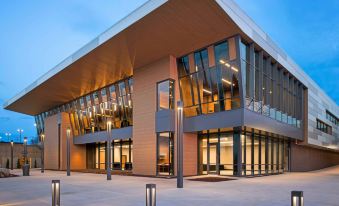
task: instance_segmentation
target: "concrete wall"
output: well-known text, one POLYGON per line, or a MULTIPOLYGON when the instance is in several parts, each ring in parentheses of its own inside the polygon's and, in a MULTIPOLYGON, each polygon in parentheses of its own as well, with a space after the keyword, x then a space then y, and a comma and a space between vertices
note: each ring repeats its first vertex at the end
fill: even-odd
MULTIPOLYGON (((35 163, 36 161, 36 166, 39 167, 41 166, 41 151, 38 145, 27 145, 28 156, 28 160, 31 167, 35 167, 35 163)), ((11 144, 9 143, 0 143, 0 168, 5 168, 6 166, 7 158, 9 161, 9 167, 11 167, 11 144)), ((22 166, 23 160, 24 162, 22 153, 24 149, 23 144, 14 143, 13 148, 13 168, 17 168, 17 162, 19 158, 22 166)))
MULTIPOLYGON (((67 154, 66 156, 67 148, 67 138, 66 131, 69 126, 70 128, 70 122, 69 117, 67 113, 59 113, 61 114, 54 115, 46 118, 45 123, 45 148, 44 152, 45 156, 45 169, 66 170, 67 168, 67 154), (58 125, 60 122, 60 142, 59 137, 58 125)), ((70 139, 71 163, 71 169, 86 169, 86 145, 73 145, 73 138, 72 134, 70 139)))
POLYGON ((291 144, 291 171, 294 172, 302 172, 316 170, 332 166, 337 165, 339 164, 339 152, 335 152, 327 150, 309 147, 310 146, 305 146, 301 145, 291 144))

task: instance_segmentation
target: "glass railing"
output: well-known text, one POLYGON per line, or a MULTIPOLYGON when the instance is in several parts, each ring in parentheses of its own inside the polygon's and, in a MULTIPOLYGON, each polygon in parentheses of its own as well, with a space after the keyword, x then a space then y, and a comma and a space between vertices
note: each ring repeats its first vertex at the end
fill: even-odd
POLYGON ((283 113, 275 108, 272 108, 268 105, 263 105, 263 103, 259 101, 255 101, 254 99, 246 98, 246 108, 252 111, 259 113, 263 115, 271 118, 284 123, 294 126, 298 128, 301 128, 301 120, 296 119, 296 118, 283 113))

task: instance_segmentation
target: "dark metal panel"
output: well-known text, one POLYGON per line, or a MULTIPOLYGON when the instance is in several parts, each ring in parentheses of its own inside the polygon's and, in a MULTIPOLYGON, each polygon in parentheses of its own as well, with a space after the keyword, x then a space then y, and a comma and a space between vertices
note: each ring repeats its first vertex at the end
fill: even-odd
POLYGON ((171 132, 175 132, 175 110, 169 109, 165 110, 161 110, 156 112, 155 115, 155 124, 156 132, 166 132, 170 131, 171 132))
POLYGON ((303 140, 303 134, 302 129, 283 123, 275 120, 269 117, 264 116, 258 113, 245 109, 244 112, 244 125, 248 127, 255 128, 260 130, 269 132, 289 137, 294 138, 299 140, 303 140))
MULTIPOLYGON (((102 132, 98 132, 87 134, 82 136, 78 136, 73 138, 73 144, 83 144, 99 142, 106 142, 107 140, 107 132, 105 131, 100 131, 102 132)), ((126 139, 131 138, 133 137, 132 132, 132 126, 128 127, 118 129, 114 129, 111 131, 112 135, 112 140, 117 139, 126 139)))
POLYGON ((195 132, 205 130, 220 128, 224 128, 235 127, 243 125, 243 121, 242 119, 243 113, 243 109, 239 109, 226 111, 213 113, 211 114, 196 116, 194 117, 184 118, 184 132, 195 132))

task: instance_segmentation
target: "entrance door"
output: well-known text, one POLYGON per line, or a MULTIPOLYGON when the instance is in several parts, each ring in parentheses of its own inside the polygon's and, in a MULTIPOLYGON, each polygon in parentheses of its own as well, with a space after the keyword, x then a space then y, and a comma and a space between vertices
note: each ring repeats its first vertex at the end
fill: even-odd
POLYGON ((210 143, 208 149, 209 150, 208 153, 208 174, 217 174, 218 170, 217 171, 218 165, 217 158, 218 152, 218 148, 217 143, 210 143))

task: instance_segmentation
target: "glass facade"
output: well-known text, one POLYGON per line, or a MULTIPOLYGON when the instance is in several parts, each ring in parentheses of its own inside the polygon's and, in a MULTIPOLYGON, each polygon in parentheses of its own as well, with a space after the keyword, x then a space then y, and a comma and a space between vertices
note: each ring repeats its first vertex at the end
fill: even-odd
POLYGON ((157 136, 157 175, 173 175, 174 173, 174 140, 173 133, 169 132, 164 132, 162 133, 158 133, 157 136))
POLYGON ((184 106, 184 115, 187 117, 194 116, 228 110, 235 109, 240 107, 239 78, 239 67, 236 62, 234 38, 230 39, 214 45, 213 50, 206 48, 178 59, 178 68, 180 93, 184 106), (213 59, 213 67, 211 62, 213 59))
POLYGON ((157 111, 168 109, 174 109, 174 80, 167 80, 157 83, 157 111))
POLYGON ((253 131, 247 131, 245 130, 241 132, 228 131, 224 129, 217 130, 204 131, 199 133, 199 158, 198 162, 199 174, 209 174, 232 175, 236 175, 238 171, 237 163, 241 161, 241 175, 246 176, 265 175, 282 173, 289 170, 289 141, 287 138, 275 135, 252 130, 253 131), (238 143, 240 139, 240 145, 238 143))
POLYGON ((245 94, 246 98, 245 103, 246 108, 287 124, 300 128, 303 116, 303 85, 286 70, 282 67, 273 59, 262 51, 256 51, 253 45, 248 45, 240 41, 241 70, 244 70, 243 75, 245 75, 245 94))
POLYGON ((82 135, 99 131, 107 131, 107 125, 106 121, 109 119, 112 120, 112 129, 130 126, 133 124, 133 117, 132 113, 133 107, 132 95, 133 91, 133 80, 131 76, 130 78, 125 79, 81 97, 73 101, 50 110, 39 115, 35 116, 37 127, 39 134, 43 133, 44 129, 44 121, 46 117, 62 112, 69 112, 72 129, 74 136, 82 135))
MULTIPOLYGON (((132 170, 132 164, 133 160, 132 157, 133 147, 132 140, 130 139, 128 140, 115 140, 112 142, 111 149, 111 155, 112 164, 111 166, 112 170, 132 170)), ((94 145, 96 146, 95 147, 94 168, 97 169, 105 170, 106 168, 106 143, 98 143, 94 145)), ((88 153, 91 150, 87 150, 88 153)))

